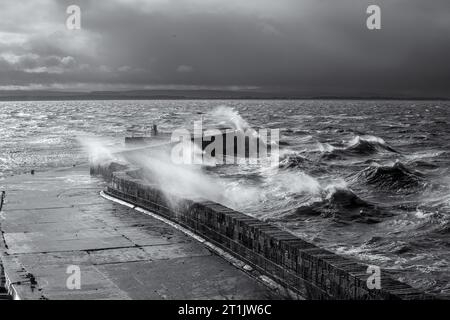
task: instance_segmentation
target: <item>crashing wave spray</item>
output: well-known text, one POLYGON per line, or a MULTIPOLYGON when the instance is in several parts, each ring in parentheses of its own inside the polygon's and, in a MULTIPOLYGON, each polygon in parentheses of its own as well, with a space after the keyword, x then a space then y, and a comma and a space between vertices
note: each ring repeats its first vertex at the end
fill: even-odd
POLYGON ((91 136, 86 136, 80 135, 75 138, 87 153, 88 153, 90 162, 93 164, 100 164, 106 161, 123 161, 123 158, 119 156, 118 151, 122 151, 118 148, 113 146, 113 142, 112 144, 111 141, 104 138, 100 138, 91 136))
POLYGON ((247 121, 243 119, 241 115, 237 111, 232 108, 225 106, 220 106, 215 109, 215 110, 211 112, 212 117, 217 120, 221 122, 223 124, 229 124, 233 125, 233 128, 237 130, 244 131, 248 129, 253 130, 247 122, 247 121))

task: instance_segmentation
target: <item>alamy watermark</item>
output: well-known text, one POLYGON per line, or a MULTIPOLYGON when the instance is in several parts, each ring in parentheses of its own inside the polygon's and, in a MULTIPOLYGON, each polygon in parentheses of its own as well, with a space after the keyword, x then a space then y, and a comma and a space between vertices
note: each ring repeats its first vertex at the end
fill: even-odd
MULTIPOLYGON (((216 129, 203 130, 203 121, 196 121, 193 132, 186 129, 177 129, 172 132, 171 141, 174 145, 171 151, 171 160, 176 164, 198 164, 202 165, 219 164, 230 164, 243 163, 258 164, 265 163, 275 168, 279 166, 279 141, 280 129, 238 130, 231 130, 223 131, 216 129)), ((68 30, 80 30, 82 25, 82 11, 78 5, 69 5, 66 10, 66 26, 68 30)), ((366 27, 370 30, 381 30, 381 8, 377 5, 369 5, 365 13, 369 15, 366 20, 366 27)), ((66 280, 66 287, 70 290, 81 290, 81 268, 76 265, 70 265, 65 272, 69 275, 66 280)), ((381 289, 381 267, 369 265, 367 269, 368 276, 366 283, 368 290, 381 289)))
POLYGON ((80 30, 81 28, 81 9, 79 6, 75 5, 71 5, 67 7, 66 12, 69 15, 66 20, 66 26, 68 30, 80 30))
MULTIPOLYGON (((66 26, 68 30, 81 30, 81 8, 77 5, 71 5, 67 7, 66 12, 69 15, 66 20, 66 26)), ((366 14, 370 14, 369 15, 366 21, 366 27, 370 30, 381 30, 381 8, 377 5, 369 5, 366 10, 366 14)))
POLYGON ((366 25, 369 30, 380 30, 381 28, 381 8, 377 5, 371 5, 367 8, 366 13, 371 15, 366 19, 366 25))
POLYGON ((81 288, 81 271, 80 266, 76 265, 69 265, 66 270, 66 274, 70 274, 69 275, 66 280, 66 285, 67 289, 72 290, 80 290, 81 288))
POLYGON ((381 289, 381 268, 377 266, 370 265, 367 269, 366 273, 371 275, 367 278, 366 284, 368 289, 371 290, 377 289, 381 289))
POLYGON ((279 145, 280 129, 265 129, 227 130, 223 131, 216 129, 203 130, 203 125, 202 121, 195 121, 193 132, 186 129, 178 129, 174 130, 171 136, 171 143, 174 144, 171 151, 171 159, 174 164, 191 164, 216 165, 225 164, 265 164, 271 166, 277 166, 279 163, 279 145))

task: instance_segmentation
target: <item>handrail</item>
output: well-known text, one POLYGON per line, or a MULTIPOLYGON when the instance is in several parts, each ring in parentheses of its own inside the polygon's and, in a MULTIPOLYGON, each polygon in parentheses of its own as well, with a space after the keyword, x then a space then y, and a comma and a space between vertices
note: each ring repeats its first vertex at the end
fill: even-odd
POLYGON ((1 192, 0 207, 0 211, 2 211, 3 206, 6 196, 6 192, 4 191, 1 192))

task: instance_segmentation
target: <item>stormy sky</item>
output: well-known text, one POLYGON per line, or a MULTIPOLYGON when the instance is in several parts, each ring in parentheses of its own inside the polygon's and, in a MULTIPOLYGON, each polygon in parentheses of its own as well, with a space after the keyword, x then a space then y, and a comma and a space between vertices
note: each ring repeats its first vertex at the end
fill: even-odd
POLYGON ((303 92, 309 94, 377 94, 381 95, 450 96, 450 2, 446 0, 275 0, 106 0, 0 0, 0 90, 33 89, 86 90, 163 89, 167 88, 192 89, 270 90, 303 92), (366 29, 366 10, 369 4, 378 4, 382 11, 382 29, 374 31, 366 29), (81 30, 67 30, 66 25, 66 8, 73 4, 81 6, 81 30))

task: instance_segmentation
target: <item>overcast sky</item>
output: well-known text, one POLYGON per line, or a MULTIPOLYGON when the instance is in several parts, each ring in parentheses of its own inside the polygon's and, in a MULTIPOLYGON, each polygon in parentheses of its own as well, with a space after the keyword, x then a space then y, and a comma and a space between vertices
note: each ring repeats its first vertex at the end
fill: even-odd
POLYGON ((379 94, 450 95, 450 0, 221 0, 68 0, 0 0, 0 89, 53 89, 102 90, 164 88, 216 88, 273 90, 282 89, 317 94, 349 94, 374 93, 379 94), (369 4, 378 4, 382 10, 382 30, 371 31, 366 28, 366 9, 369 4), (71 4, 80 5, 82 12, 82 29, 71 31, 66 28, 66 7, 71 4))

